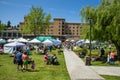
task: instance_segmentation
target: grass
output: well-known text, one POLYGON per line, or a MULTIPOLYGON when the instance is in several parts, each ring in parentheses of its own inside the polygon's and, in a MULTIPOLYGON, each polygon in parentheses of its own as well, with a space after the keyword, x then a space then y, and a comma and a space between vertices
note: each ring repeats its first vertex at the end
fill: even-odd
MULTIPOLYGON (((116 61, 114 65, 112 65, 105 62, 107 61, 96 61, 92 62, 91 60, 91 64, 94 66, 111 66, 120 67, 120 62, 116 61)), ((92 50, 91 55, 91 57, 95 57, 99 55, 100 51, 101 50, 92 50)), ((105 49, 106 53, 105 51, 105 55, 106 57, 109 51, 109 49, 105 49)), ((87 49, 87 56, 89 53, 89 49, 87 49)), ((85 58, 81 58, 84 62, 85 62, 85 58)), ((78 55, 79 56, 78 52, 74 52, 78 55)), ((79 51, 79 48, 78 49, 79 51)))
MULTIPOLYGON (((35 72, 25 71, 26 72, 18 71, 17 69, 17 65, 15 64, 13 64, 13 57, 10 57, 10 55, 0 55, 0 80, 70 80, 70 78, 67 70, 66 67, 64 59, 64 55, 63 54, 59 55, 57 54, 58 60, 60 64, 61 65, 46 65, 43 60, 43 55, 37 55, 33 52, 35 51, 32 51, 32 55, 30 55, 30 59, 31 58, 35 60, 35 72)), ((55 50, 53 51, 52 52, 52 53, 56 53, 58 52, 55 50)), ((30 70, 30 66, 29 64, 29 68, 30 70)))
MULTIPOLYGON (((54 66, 56 65, 46 65, 43 60, 43 55, 37 55, 33 52, 35 51, 32 51, 32 55, 30 55, 30 58, 34 59, 35 61, 36 66, 35 64, 36 69, 35 67, 35 72, 25 71, 27 72, 18 71, 17 69, 17 65, 13 64, 13 57, 9 57, 12 55, 0 55, 0 80, 70 80, 70 78, 67 70, 65 65, 64 56, 63 54, 59 55, 57 54, 58 60, 60 64, 61 65, 54 66)), ((100 75, 106 79, 104 80, 119 80, 120 78, 120 76, 116 76, 100 75)), ((111 66, 108 64, 103 63, 100 61, 95 61, 97 62, 92 62, 92 65, 101 66, 111 66)), ((51 52, 53 53, 57 53, 57 51, 58 50, 54 50, 54 51, 51 52)), ((30 70, 30 66, 29 64, 29 68, 30 70)), ((113 66, 115 66, 114 64, 113 66)), ((116 66, 118 66, 117 64, 116 66)))
POLYGON ((115 64, 111 64, 105 63, 101 61, 94 61, 96 62, 92 62, 90 63, 94 66, 109 66, 120 67, 120 63, 116 62, 115 64))
POLYGON ((120 76, 114 76, 104 75, 100 75, 104 78, 106 79, 104 80, 120 80, 120 76))

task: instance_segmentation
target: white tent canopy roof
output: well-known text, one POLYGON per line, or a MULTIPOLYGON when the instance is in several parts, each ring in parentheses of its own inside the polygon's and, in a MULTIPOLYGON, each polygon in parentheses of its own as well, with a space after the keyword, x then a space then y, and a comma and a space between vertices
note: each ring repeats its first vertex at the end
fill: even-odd
POLYGON ((21 37, 22 38, 18 38, 17 41, 20 42, 28 42, 28 40, 21 37))
POLYGON ((89 44, 90 42, 88 39, 87 40, 86 39, 84 43, 89 44))
POLYGON ((8 39, 7 42, 13 42, 17 41, 17 39, 8 39))
POLYGON ((22 50, 26 50, 26 45, 22 43, 16 42, 13 42, 5 44, 3 50, 4 48, 4 53, 8 53, 11 54, 15 52, 17 47, 20 47, 22 50))
POLYGON ((41 41, 40 41, 35 38, 32 40, 28 42, 31 43, 41 43, 41 41))
POLYGON ((25 46, 25 44, 17 42, 13 42, 9 43, 4 45, 5 46, 25 46))
POLYGON ((46 40, 43 42, 42 43, 46 45, 53 45, 53 42, 47 39, 48 40, 46 40))

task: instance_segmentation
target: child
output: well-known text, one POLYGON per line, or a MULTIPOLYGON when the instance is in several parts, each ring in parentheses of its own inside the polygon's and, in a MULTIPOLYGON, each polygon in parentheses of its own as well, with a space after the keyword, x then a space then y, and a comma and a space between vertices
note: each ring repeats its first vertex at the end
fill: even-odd
POLYGON ((33 70, 34 72, 35 67, 35 63, 33 59, 31 63, 32 72, 33 70))

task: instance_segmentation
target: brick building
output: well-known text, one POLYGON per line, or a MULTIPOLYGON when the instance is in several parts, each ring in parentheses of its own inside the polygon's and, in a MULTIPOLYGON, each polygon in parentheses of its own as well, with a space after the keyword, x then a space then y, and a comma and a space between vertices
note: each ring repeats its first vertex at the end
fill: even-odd
MULTIPOLYGON (((46 31, 44 35, 40 34, 43 36, 51 36, 56 38, 60 38, 60 39, 64 40, 68 38, 76 39, 80 39, 81 32, 80 34, 81 30, 81 27, 82 29, 81 23, 75 23, 71 22, 73 23, 66 22, 64 18, 55 18, 54 17, 53 22, 51 22, 49 27, 50 28, 46 29, 46 31)), ((29 37, 34 35, 23 35, 25 36, 23 37, 28 37, 29 36, 29 37)), ((22 24, 21 22, 20 25, 24 25, 25 20, 22 24)))

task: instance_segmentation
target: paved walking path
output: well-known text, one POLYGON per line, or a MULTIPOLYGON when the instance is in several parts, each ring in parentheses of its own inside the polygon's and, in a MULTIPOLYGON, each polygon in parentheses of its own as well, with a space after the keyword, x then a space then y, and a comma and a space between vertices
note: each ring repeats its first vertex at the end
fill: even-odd
POLYGON ((89 67, 99 74, 102 75, 107 75, 120 76, 120 67, 113 67, 101 66, 89 66, 89 67))
POLYGON ((105 79, 98 75, 97 72, 96 72, 88 66, 85 66, 84 62, 74 53, 72 51, 65 49, 64 48, 64 53, 66 64, 68 71, 69 74, 71 78, 71 80, 105 80, 105 79))

